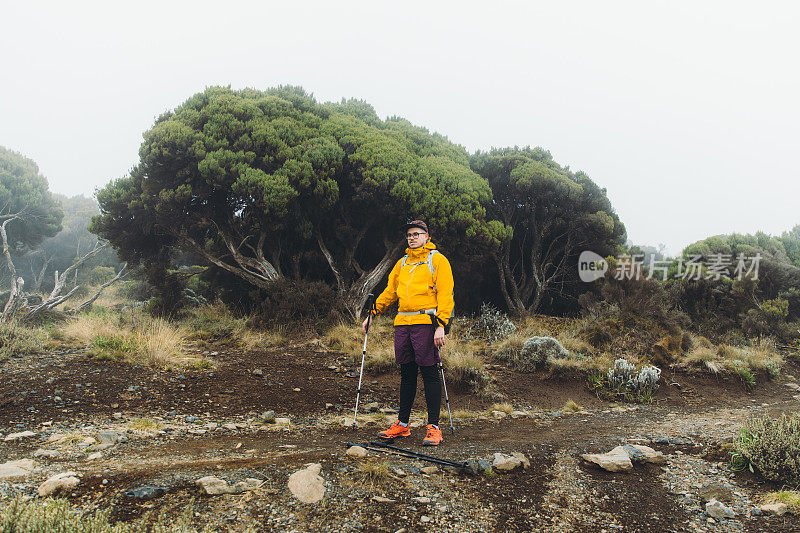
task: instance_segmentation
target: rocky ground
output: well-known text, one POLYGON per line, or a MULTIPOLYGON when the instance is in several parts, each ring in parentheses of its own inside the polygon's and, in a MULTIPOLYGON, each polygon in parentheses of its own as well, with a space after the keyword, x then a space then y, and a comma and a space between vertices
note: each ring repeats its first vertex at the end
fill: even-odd
MULTIPOLYGON (((616 405, 598 400, 581 381, 540 374, 521 374, 492 366, 497 388, 516 409, 514 416, 486 411, 493 401, 462 391, 450 391, 456 430, 439 449, 421 448, 425 421, 415 415, 412 436, 396 445, 458 461, 474 458, 495 461, 495 454, 523 453, 527 462, 507 471, 500 469, 502 456, 488 475, 468 475, 407 458, 368 451, 365 458, 346 455, 347 441, 366 442, 393 419, 397 375, 368 376, 362 399, 366 408, 355 431, 342 423, 351 416, 357 375, 347 359, 312 342, 250 354, 222 347, 206 352, 214 361, 214 369, 161 371, 90 359, 77 350, 7 361, 0 370, 0 496, 57 494, 84 510, 109 509, 113 521, 131 521, 142 517, 189 512, 195 525, 225 530, 326 531, 518 531, 800 531, 800 516, 762 512, 760 497, 778 488, 747 472, 733 472, 726 447, 746 417, 766 411, 775 414, 796 409, 798 365, 790 360, 780 381, 761 381, 749 393, 737 379, 666 371, 655 403, 648 405, 616 405), (650 447, 665 457, 655 463, 633 462, 630 471, 609 472, 582 458, 584 454, 601 454, 625 444, 650 447), (585 408, 573 414, 560 409, 570 398, 585 408)), ((423 408, 421 389, 416 406, 423 408)))

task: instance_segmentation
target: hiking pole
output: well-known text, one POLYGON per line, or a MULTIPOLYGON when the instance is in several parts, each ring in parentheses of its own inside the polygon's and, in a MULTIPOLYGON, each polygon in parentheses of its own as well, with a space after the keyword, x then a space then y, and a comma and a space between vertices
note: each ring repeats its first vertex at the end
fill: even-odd
POLYGON ((368 296, 368 303, 371 302, 371 304, 368 308, 369 312, 367 323, 365 330, 365 335, 362 353, 362 357, 357 392, 354 415, 353 430, 357 429, 357 415, 361 389, 366 352, 367 341, 369 329, 371 325, 373 313, 372 312, 375 308, 375 303, 374 296, 371 292, 368 296))
POLYGON ((449 399, 446 387, 443 365, 441 359, 440 353, 437 347, 437 355, 439 360, 438 365, 441 375, 442 382, 448 413, 448 417, 451 431, 451 435, 455 433, 452 416, 450 408, 449 399))
POLYGON ((457 468, 464 468, 465 463, 444 459, 434 456, 394 446, 378 441, 370 441, 368 449, 373 449, 372 447, 385 449, 400 454, 404 454, 410 458, 414 458, 457 468))

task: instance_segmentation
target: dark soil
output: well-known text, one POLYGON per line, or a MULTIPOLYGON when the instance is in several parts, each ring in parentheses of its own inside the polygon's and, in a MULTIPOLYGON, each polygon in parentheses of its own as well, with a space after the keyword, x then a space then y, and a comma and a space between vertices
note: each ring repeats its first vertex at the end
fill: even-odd
MULTIPOLYGON (((527 374, 491 367, 497 388, 515 407, 537 411, 538 417, 497 421, 478 418, 457 421, 458 431, 433 453, 455 460, 519 451, 530 457, 532 468, 485 479, 452 475, 414 476, 376 488, 361 486, 354 463, 344 459, 345 442, 371 440, 379 427, 372 425, 354 430, 336 425, 317 427, 317 422, 330 413, 351 417, 358 371, 345 357, 311 344, 251 353, 220 348, 212 370, 161 370, 93 359, 79 352, 8 360, 0 369, 0 430, 5 434, 26 428, 40 431, 43 421, 66 427, 85 421, 114 423, 113 412, 128 418, 157 416, 178 423, 187 415, 220 422, 254 416, 268 409, 291 416, 294 427, 287 431, 259 431, 247 429, 231 433, 185 434, 178 438, 165 434, 121 444, 113 456, 93 465, 69 499, 85 509, 109 509, 112 520, 127 521, 164 512, 175 515, 191 500, 196 524, 236 530, 249 523, 262 530, 317 530, 347 518, 360 522, 364 530, 394 531, 406 523, 414 530, 461 530, 527 531, 557 528, 568 507, 575 530, 596 531, 593 513, 613 514, 620 531, 687 531, 687 513, 660 480, 660 467, 640 464, 631 474, 610 474, 579 461, 580 453, 605 452, 625 439, 653 435, 686 435, 676 424, 715 412, 759 406, 776 412, 797 407, 791 390, 762 378, 751 392, 736 378, 667 370, 654 404, 618 413, 588 390, 584 379, 553 376, 546 373, 527 374), (293 500, 284 486, 288 475, 309 462, 321 462, 331 493, 317 506, 305 506, 293 500), (250 476, 266 480, 264 489, 248 495, 213 497, 201 495, 193 481, 209 473, 233 480, 250 476), (154 500, 134 500, 124 495, 127 490, 146 484, 165 486, 167 494, 154 500), (575 486, 558 488, 554 464, 574 461, 575 486), (445 502, 447 511, 412 502, 418 491, 440 495, 435 501, 445 502), (589 411, 570 415, 558 412, 571 399, 589 411), (377 503, 370 499, 375 493, 394 499, 396 503, 377 503)), ((395 406, 398 375, 366 375, 361 401, 395 406)), ((728 461, 715 436, 692 435, 696 445, 680 449, 716 465, 728 461)), ((779 518, 741 519, 747 531, 799 531, 800 520, 789 515, 779 518)), ((481 411, 495 401, 470 393, 450 391, 452 409, 481 411)), ((0 460, 28 457, 42 442, 20 441, 0 448, 0 460)), ((746 473, 732 474, 739 486, 756 495, 776 488, 746 473)), ((380 458, 399 468, 412 469, 423 464, 388 455, 380 458)), ((424 427, 398 445, 430 453, 419 445, 424 427)), ((785 371, 799 376, 800 365, 789 360, 785 371)), ((415 409, 424 410, 424 395, 420 386, 415 409)), ((678 448, 653 446, 669 454, 678 448)))

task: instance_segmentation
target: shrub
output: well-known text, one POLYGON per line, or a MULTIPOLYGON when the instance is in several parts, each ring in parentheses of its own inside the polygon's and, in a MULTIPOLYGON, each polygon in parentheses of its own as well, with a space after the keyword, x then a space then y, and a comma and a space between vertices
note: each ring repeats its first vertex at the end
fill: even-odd
POLYGON ((782 414, 780 418, 775 419, 767 415, 750 419, 745 422, 738 436, 734 442, 732 460, 735 468, 740 469, 748 468, 752 472, 757 472, 769 480, 781 483, 796 484, 800 482, 800 414, 795 413, 790 415, 782 414))
POLYGON ((525 341, 520 352, 519 358, 511 361, 513 367, 524 372, 531 372, 546 365, 548 359, 569 358, 569 352, 555 339, 551 337, 531 337, 525 341))
POLYGON ((612 367, 604 374, 599 372, 588 377, 586 382, 590 389, 600 397, 605 396, 609 398, 619 398, 638 403, 650 403, 659 387, 661 369, 650 365, 644 365, 637 374, 633 364, 622 358, 618 358, 614 362, 612 367))
POLYGON ((273 283, 264 295, 258 314, 254 321, 270 325, 280 325, 318 331, 322 330, 342 321, 348 315, 336 291, 324 282, 318 281, 285 281, 273 283))
POLYGON ((89 273, 88 279, 90 284, 95 285, 99 285, 104 283, 114 278, 116 273, 113 267, 101 266, 95 266, 89 273))
POLYGON ((484 303, 481 307, 480 315, 470 323, 464 336, 466 340, 479 339, 491 343, 503 340, 507 338, 516 331, 516 327, 511 321, 507 315, 488 303, 484 303))

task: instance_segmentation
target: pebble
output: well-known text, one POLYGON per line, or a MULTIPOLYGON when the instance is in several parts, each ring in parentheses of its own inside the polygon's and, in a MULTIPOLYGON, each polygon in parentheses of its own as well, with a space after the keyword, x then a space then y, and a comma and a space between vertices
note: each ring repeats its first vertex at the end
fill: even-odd
POLYGON ((360 446, 351 446, 346 450, 346 455, 353 457, 360 458, 365 458, 367 455, 367 450, 360 446))

